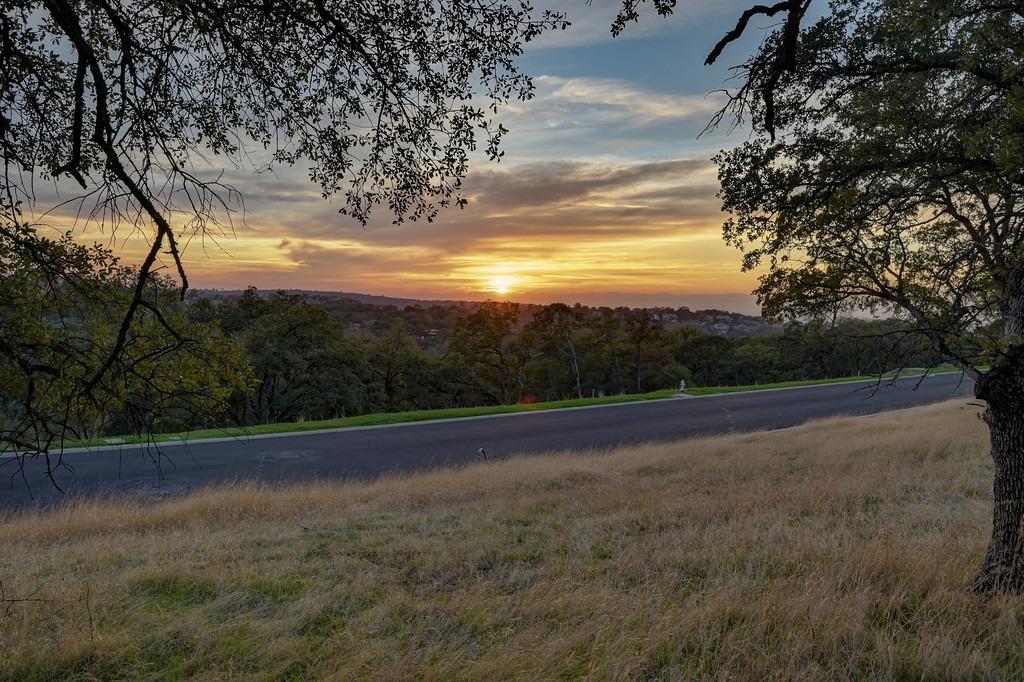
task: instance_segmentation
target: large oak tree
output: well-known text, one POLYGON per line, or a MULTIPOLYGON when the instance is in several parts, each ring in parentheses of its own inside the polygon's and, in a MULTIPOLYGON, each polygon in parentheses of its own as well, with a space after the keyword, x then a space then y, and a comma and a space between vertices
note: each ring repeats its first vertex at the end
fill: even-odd
MULTIPOLYGON (((133 372, 141 327, 162 329, 160 358, 191 347, 163 310, 154 277, 165 262, 175 274, 181 297, 189 283, 182 245, 229 232, 242 205, 238 191, 223 182, 221 171, 236 164, 265 170, 284 165, 303 165, 326 197, 338 196, 342 212, 363 223, 380 206, 397 221, 431 218, 439 208, 462 201, 459 188, 474 149, 497 159, 503 130, 493 115, 508 99, 531 97, 532 83, 514 64, 525 42, 564 21, 518 0, 11 0, 0 9, 0 150, 4 169, 0 186, 0 308, 0 377, 10 378, 1 389, 0 446, 43 451, 64 438, 70 418, 49 405, 104 407, 114 383, 133 372), (149 247, 131 281, 103 276, 113 257, 106 249, 85 250, 45 232, 43 222, 60 223, 62 213, 115 230, 140 230, 149 247), (100 313, 114 329, 70 345, 67 311, 100 313), (48 219, 37 204, 40 186, 58 190, 65 203, 48 219), (104 299, 98 292, 115 284, 128 293, 104 299), (63 362, 72 362, 77 371, 65 372, 63 362)), ((73 315, 71 328, 83 322, 73 315)))
MULTIPOLYGON (((767 315, 803 318, 867 311, 903 316, 910 332, 973 378, 977 397, 985 401, 995 470, 993 533, 976 586, 979 591, 1024 589, 1024 153, 1024 3, 977 0, 835 0, 827 5, 809 0, 786 0, 749 8, 708 55, 712 63, 756 22, 775 17, 761 47, 738 67, 739 86, 719 119, 731 115, 754 130, 749 140, 718 156, 727 240, 744 251, 744 267, 765 270, 757 293, 767 315)), ((659 10, 672 10, 672 0, 657 0, 659 10)))

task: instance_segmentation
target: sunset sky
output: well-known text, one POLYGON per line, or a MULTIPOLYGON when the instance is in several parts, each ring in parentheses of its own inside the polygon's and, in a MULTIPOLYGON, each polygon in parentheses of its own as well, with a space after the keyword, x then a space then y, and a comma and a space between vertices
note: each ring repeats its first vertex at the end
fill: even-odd
MULTIPOLYGON (((709 159, 719 149, 743 139, 745 132, 698 135, 721 100, 710 92, 725 85, 729 65, 741 60, 750 48, 750 40, 729 50, 718 67, 703 67, 703 58, 723 32, 734 24, 741 2, 732 0, 711 3, 681 2, 675 16, 664 20, 650 13, 618 39, 608 31, 618 0, 562 0, 574 26, 529 45, 520 65, 536 79, 536 99, 511 106, 501 118, 509 130, 501 163, 477 162, 466 182, 469 207, 445 211, 436 222, 392 226, 385 216, 365 228, 338 214, 300 167, 267 175, 230 170, 226 177, 244 193, 248 218, 233 237, 213 245, 190 244, 185 255, 193 286, 224 288, 299 288, 431 298, 480 299, 498 297, 528 302, 577 301, 594 304, 719 306, 750 313, 755 275, 739 273, 739 254, 722 243, 715 168, 709 159)), ((130 260, 142 244, 119 234, 115 246, 130 260)))

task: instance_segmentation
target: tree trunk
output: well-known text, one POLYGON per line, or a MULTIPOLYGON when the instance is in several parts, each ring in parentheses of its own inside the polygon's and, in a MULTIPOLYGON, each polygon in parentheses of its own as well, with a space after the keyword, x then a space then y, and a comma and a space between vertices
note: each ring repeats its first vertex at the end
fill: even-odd
POLYGON ((583 399, 581 381, 581 377, 577 353, 576 350, 575 345, 572 340, 571 335, 567 333, 566 335, 566 339, 571 355, 572 366, 574 374, 577 398, 583 399))
POLYGON ((1011 356, 1007 364, 994 367, 976 382, 976 396, 988 402, 984 417, 990 429, 991 453, 995 467, 993 494, 993 527, 991 540, 975 588, 978 592, 1018 592, 1024 589, 1024 364, 1011 356))
POLYGON ((982 569, 974 587, 980 592, 1018 592, 1024 590, 1024 346, 1021 342, 1024 337, 1024 266, 1017 264, 1008 271, 1000 303, 1005 349, 996 364, 976 380, 975 395, 987 403, 985 418, 990 430, 991 453, 995 467, 993 494, 993 531, 982 569))

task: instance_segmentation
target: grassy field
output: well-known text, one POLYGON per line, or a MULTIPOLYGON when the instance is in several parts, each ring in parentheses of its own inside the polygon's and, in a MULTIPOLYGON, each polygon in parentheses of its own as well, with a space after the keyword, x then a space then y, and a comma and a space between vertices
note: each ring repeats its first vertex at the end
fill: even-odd
POLYGON ((863 382, 879 379, 876 377, 860 376, 830 379, 790 381, 765 384, 734 386, 698 387, 687 388, 687 395, 699 396, 712 395, 784 388, 792 388, 839 383, 863 382))
MULTIPOLYGON (((278 423, 240 427, 205 429, 179 433, 155 434, 152 438, 158 442, 210 438, 230 438, 269 434, 390 424, 528 412, 575 407, 616 404, 669 398, 679 395, 678 391, 668 389, 644 393, 523 404, 409 411, 371 414, 326 420, 278 423)), ((141 443, 138 437, 126 436, 114 439, 104 438, 85 441, 67 441, 65 447, 95 446, 116 443, 141 443)))
MULTIPOLYGON (((239 427, 204 429, 178 433, 156 434, 146 439, 130 436, 64 442, 66 448, 122 444, 132 444, 150 440, 161 442, 215 438, 235 438, 259 435, 308 431, 326 429, 372 426, 456 418, 473 417, 614 404, 671 398, 681 395, 676 389, 666 389, 645 393, 509 405, 381 413, 317 421, 289 422, 239 427)), ((877 376, 856 376, 830 379, 793 381, 741 386, 691 387, 685 393, 691 396, 699 396, 850 382, 878 380, 877 376)), ((929 370, 934 374, 960 371, 952 367, 929 370)), ((909 370, 900 373, 900 376, 920 376, 922 370, 909 370)), ((890 378, 891 374, 882 377, 890 378)))
MULTIPOLYGON (((762 384, 735 386, 698 387, 691 387, 685 392, 689 395, 700 396, 785 388, 792 388, 839 383, 863 382, 868 381, 885 381, 894 377, 894 373, 887 373, 881 377, 868 375, 812 380, 800 380, 762 384)), ((899 372, 898 377, 920 377, 927 371, 928 375, 958 372, 961 371, 954 367, 940 367, 928 370, 918 369, 910 369, 899 372)))
POLYGON ((0 518, 0 573, 5 597, 43 600, 0 604, 0 678, 7 679, 486 679, 1007 679, 1024 677, 1024 599, 1000 597, 984 602, 969 592, 989 528, 991 467, 978 410, 962 401, 875 417, 826 420, 783 432, 704 439, 577 455, 519 458, 362 484, 324 484, 280 489, 245 487, 212 490, 157 503, 95 502, 0 518))

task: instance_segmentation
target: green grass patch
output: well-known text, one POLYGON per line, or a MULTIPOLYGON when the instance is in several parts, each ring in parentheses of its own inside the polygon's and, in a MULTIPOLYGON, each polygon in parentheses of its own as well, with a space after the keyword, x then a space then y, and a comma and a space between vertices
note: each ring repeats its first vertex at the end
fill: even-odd
MULTIPOLYGON (((678 395, 678 390, 666 389, 646 393, 510 405, 472 407, 371 414, 325 420, 280 423, 242 427, 202 429, 194 431, 151 435, 152 441, 161 442, 210 438, 227 438, 328 429, 384 425, 446 419, 541 411, 545 410, 604 405, 671 398, 678 395)), ((133 436, 124 436, 65 442, 65 447, 102 446, 120 444, 134 444, 151 441, 133 436)))
POLYGON ((135 590, 149 606, 165 610, 188 607, 208 602, 217 596, 216 586, 208 582, 175 575, 158 575, 141 581, 135 585, 135 590))
MULTIPOLYGON (((687 389, 686 395, 699 396, 787 388, 791 388, 840 383, 859 382, 894 378, 897 374, 893 372, 888 372, 880 377, 876 375, 867 375, 811 380, 801 380, 751 385, 706 387, 692 387, 687 389)), ((918 369, 910 369, 899 372, 897 377, 919 377, 927 371, 928 374, 943 374, 961 371, 957 368, 951 366, 935 368, 930 370, 918 369)))
MULTIPOLYGON (((111 437, 64 442, 64 447, 99 447, 121 444, 136 444, 144 442, 169 442, 213 438, 242 438, 252 436, 285 433, 298 433, 316 430, 374 426, 457 418, 531 412, 672 398, 680 394, 675 388, 644 393, 510 405, 488 406, 382 413, 315 421, 289 422, 241 427, 216 428, 163 434, 153 434, 149 440, 135 436, 111 437)), ((686 395, 698 396, 871 380, 880 378, 876 376, 855 376, 829 379, 794 381, 738 386, 692 387, 687 389, 686 395)), ((930 375, 961 371, 953 367, 942 367, 930 370, 930 375)), ((900 372, 899 377, 919 376, 926 370, 914 369, 900 372)), ((881 378, 891 378, 894 373, 888 373, 881 378)))

